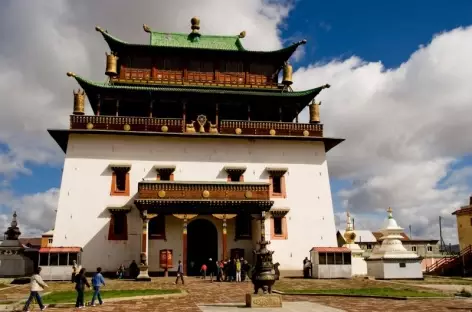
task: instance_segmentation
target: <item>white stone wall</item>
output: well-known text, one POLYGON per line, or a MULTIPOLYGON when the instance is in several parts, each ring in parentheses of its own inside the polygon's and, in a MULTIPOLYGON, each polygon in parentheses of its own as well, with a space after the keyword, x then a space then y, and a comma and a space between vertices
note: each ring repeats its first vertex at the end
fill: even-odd
POLYGON ((421 261, 407 260, 398 260, 398 262, 388 261, 376 260, 374 261, 367 261, 367 276, 373 276, 379 279, 422 279, 423 275, 421 267, 421 261), (405 263, 405 267, 400 267, 400 263, 405 263))
MULTIPOLYGON (((301 270, 301 264, 313 246, 337 246, 335 227, 328 172, 323 143, 252 139, 248 140, 185 138, 103 135, 82 135, 72 134, 70 138, 65 160, 53 242, 54 246, 80 246, 84 248, 82 264, 89 270, 99 265, 105 270, 115 270, 122 262, 126 265, 133 260, 139 260, 141 224, 138 212, 135 208, 128 215, 128 241, 107 241, 110 214, 105 207, 132 204, 139 182, 143 180, 154 180, 156 176, 154 165, 175 165, 174 181, 226 181, 227 175, 223 166, 248 166, 244 176, 244 182, 269 182, 266 167, 289 167, 285 177, 287 198, 274 200, 274 208, 290 208, 287 218, 288 240, 273 240, 270 248, 275 251, 274 262, 281 263, 280 270, 301 270), (128 163, 132 165, 130 172, 130 197, 110 196, 112 170, 108 169, 111 163, 128 163)), ((174 250, 174 263, 182 253, 182 221, 170 216, 166 218, 167 242, 157 240, 150 243, 150 257, 151 271, 158 266, 158 251, 167 247, 174 250)), ((256 227, 252 241, 234 241, 234 220, 228 222, 228 251, 232 248, 245 248, 248 256, 260 233, 256 227)), ((218 228, 219 250, 221 245, 221 221, 211 218, 218 228)), ((266 237, 270 239, 270 220, 266 220, 266 237)))

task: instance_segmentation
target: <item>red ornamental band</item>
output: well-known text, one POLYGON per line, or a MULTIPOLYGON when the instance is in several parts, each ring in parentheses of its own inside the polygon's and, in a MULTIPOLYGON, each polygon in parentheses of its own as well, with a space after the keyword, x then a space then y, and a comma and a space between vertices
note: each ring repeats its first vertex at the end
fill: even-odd
POLYGON ((163 269, 168 269, 173 267, 173 259, 172 250, 170 249, 162 249, 164 250, 160 250, 160 267, 163 269))

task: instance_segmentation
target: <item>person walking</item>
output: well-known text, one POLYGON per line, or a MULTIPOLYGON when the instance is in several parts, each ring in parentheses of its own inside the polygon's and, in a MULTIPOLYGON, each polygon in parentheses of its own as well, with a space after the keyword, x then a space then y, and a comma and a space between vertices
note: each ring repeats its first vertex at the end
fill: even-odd
POLYGON ((98 300, 100 305, 104 304, 103 303, 100 292, 100 288, 101 286, 105 286, 105 281, 101 272, 102 271, 101 267, 98 267, 96 272, 92 279, 92 284, 94 292, 92 297, 91 306, 95 306, 94 302, 95 302, 96 297, 98 300))
POLYGON ((239 259, 236 259, 235 268, 236 274, 235 272, 236 276, 236 282, 241 282, 241 263, 239 259))
POLYGON ((87 280, 85 276, 85 268, 81 268, 78 274, 76 275, 75 280, 75 289, 77 292, 76 308, 80 308, 79 309, 84 307, 84 296, 85 286, 89 287, 90 289, 90 285, 87 280))
POLYGON ((75 281, 75 277, 77 273, 78 266, 76 260, 73 260, 72 272, 71 281, 73 284, 75 281))
POLYGON ((34 300, 35 299, 39 306, 41 311, 43 311, 48 307, 43 304, 41 296, 40 297, 39 292, 45 290, 43 289, 49 286, 43 281, 43 280, 40 275, 41 269, 41 267, 37 267, 34 272, 30 280, 30 294, 27 300, 23 309, 23 311, 27 311, 29 312, 29 307, 33 299, 34 300))
POLYGON ((181 260, 179 260, 178 263, 177 273, 177 277, 175 283, 176 284, 178 284, 179 277, 180 277, 182 284, 183 285, 184 285, 184 281, 183 274, 184 274, 183 265, 181 260))
POLYGON ((202 264, 201 269, 201 278, 205 280, 206 279, 207 271, 207 266, 204 262, 204 264, 202 264))

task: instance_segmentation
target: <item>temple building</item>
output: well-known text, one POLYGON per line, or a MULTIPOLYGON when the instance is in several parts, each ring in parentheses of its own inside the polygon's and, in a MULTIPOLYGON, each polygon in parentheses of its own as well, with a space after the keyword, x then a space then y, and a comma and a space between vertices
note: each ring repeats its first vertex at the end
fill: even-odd
POLYGON ((189 33, 161 33, 143 25, 150 38, 149 44, 128 43, 113 36, 106 30, 96 27, 109 46, 110 52, 106 54, 106 82, 94 82, 69 71, 81 88, 74 92, 73 113, 70 117, 70 129, 47 130, 65 153, 62 181, 51 247, 75 246, 83 249, 81 265, 91 271, 100 266, 106 271, 114 271, 123 263, 126 267, 133 259, 141 265, 141 276, 162 274, 176 269, 178 260, 182 260, 187 275, 197 274, 203 261, 239 257, 252 261, 263 221, 274 255, 274 262, 280 263, 280 271, 302 271, 302 259, 308 256, 312 246, 337 246, 336 234, 326 154, 344 139, 324 137, 319 114, 320 105, 313 100, 327 85, 301 91, 292 91, 292 66, 287 62, 304 40, 276 51, 251 51, 243 47, 244 31, 234 36, 217 36, 200 33, 200 19, 192 18, 189 33), (309 106, 310 123, 300 123, 297 116, 309 106), (94 115, 85 115, 85 97, 89 103, 94 115))

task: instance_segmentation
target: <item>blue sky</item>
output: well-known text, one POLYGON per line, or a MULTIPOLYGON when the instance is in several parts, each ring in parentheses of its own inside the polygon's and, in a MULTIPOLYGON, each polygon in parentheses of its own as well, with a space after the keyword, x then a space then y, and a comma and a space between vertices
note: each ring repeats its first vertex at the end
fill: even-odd
MULTIPOLYGON (((422 46, 428 46, 434 36, 461 27, 472 25, 472 1, 458 0, 453 2, 432 0, 428 1, 328 1, 294 0, 295 5, 280 27, 280 35, 285 45, 303 39, 308 39, 302 58, 295 62, 294 69, 320 63, 320 67, 334 60, 345 61, 354 55, 367 63, 381 61, 384 67, 381 71, 394 70, 409 60, 410 56, 422 46)), ((0 34, 0 40, 10 40, 14 43, 0 46, 0 69, 6 70, 4 65, 18 64, 18 71, 26 77, 32 72, 43 77, 44 69, 39 67, 41 63, 48 64, 61 60, 61 64, 56 64, 46 72, 43 81, 39 81, 46 92, 32 92, 31 98, 35 101, 42 95, 50 101, 50 94, 62 93, 45 107, 68 108, 70 104, 70 88, 78 88, 68 80, 64 83, 65 79, 62 71, 73 69, 75 63, 84 65, 93 62, 93 66, 103 66, 102 58, 105 47, 101 38, 92 30, 96 23, 109 27, 110 32, 128 41, 133 41, 133 35, 142 33, 140 27, 143 22, 159 21, 157 26, 169 30, 182 31, 179 25, 187 27, 187 17, 202 13, 195 12, 202 9, 215 19, 207 17, 201 20, 206 24, 222 23, 211 10, 220 10, 218 1, 206 0, 199 5, 188 2, 184 10, 177 4, 159 2, 156 6, 168 6, 164 11, 187 10, 171 21, 165 21, 165 17, 176 15, 167 13, 156 19, 162 10, 143 16, 149 12, 153 12, 152 5, 143 3, 136 7, 137 16, 134 20, 119 22, 101 12, 108 12, 105 4, 89 5, 58 1, 50 7, 38 4, 36 17, 51 16, 51 24, 39 22, 41 26, 31 30, 33 24, 21 28, 15 23, 35 22, 21 6, 30 6, 27 1, 3 2, 0 7, 11 6, 11 11, 4 10, 8 15, 3 16, 0 8, 0 28, 17 30, 28 29, 27 33, 15 35, 0 34), (20 45, 28 40, 15 41, 15 39, 31 35, 33 40, 42 36, 41 31, 50 34, 56 30, 64 32, 64 42, 45 37, 45 48, 40 46, 33 53, 44 60, 26 67, 24 59, 34 59, 28 55, 16 63, 13 58, 6 63, 2 63, 2 56, 14 57, 17 51, 29 51, 20 45), (66 33, 68 27, 57 27, 66 24, 77 32, 66 33), (66 51, 67 43, 74 47, 73 53, 66 51), (89 12, 83 16, 76 12, 89 12), (83 19, 78 23, 77 14, 83 19), (9 45, 15 50, 8 50, 9 45)), ((0 184, 0 200, 3 191, 12 192, 14 197, 44 192, 52 188, 59 187, 62 173, 62 165, 43 165, 48 161, 40 160, 38 165, 28 161, 27 166, 33 174, 18 174, 13 178, 8 177, 8 183, 0 184)), ((432 162, 442 162, 444 157, 452 157, 453 161, 447 164, 446 174, 438 170, 440 178, 432 188, 450 192, 451 183, 456 182, 465 186, 463 194, 472 189, 472 175, 458 175, 472 165, 472 150, 466 148, 458 154, 450 155, 444 153, 430 156, 432 162)), ((233 25, 242 19, 237 16, 258 20, 261 9, 254 5, 255 1, 232 1, 228 10, 234 18, 233 25)), ((353 180, 340 180, 332 178, 331 182, 335 211, 342 212, 342 207, 339 192, 352 186, 353 180)), ((330 117, 328 127, 344 122, 339 114, 347 103, 335 102, 337 113, 328 112, 331 107, 323 106, 322 115, 330 117)), ((16 120, 5 113, 5 120, 0 115, 0 132, 13 132, 13 126, 8 123, 16 120)), ((23 148, 35 150, 34 133, 29 135, 25 132, 24 137, 34 141, 22 140, 23 148)), ((265 23, 261 28, 267 32, 267 38, 276 38, 274 27, 265 23)), ((0 182, 2 181, 2 157, 8 150, 7 145, 0 143, 0 182)), ((17 83, 5 87, 4 93, 14 86, 25 86, 23 90, 35 90, 35 80, 32 88, 25 87, 31 82, 17 83)), ((15 117, 26 127, 28 118, 24 118, 26 109, 19 110, 15 117)), ((0 205, 0 213, 10 213, 12 207, 6 203, 0 205)), ((316 69, 307 87, 317 87, 316 69)), ((340 131, 340 136, 347 137, 352 142, 362 138, 349 136, 349 132, 340 131)), ((38 121, 48 113, 35 109, 38 121)), ((33 130, 45 134, 45 122, 33 130)), ((116 4, 117 10, 129 10, 124 3, 116 4)), ((248 41, 255 37, 257 30, 253 29, 248 34, 248 41)), ((329 82, 336 87, 337 80, 328 78, 321 83, 329 82)), ((339 92, 332 88, 321 95, 339 92)), ((459 51, 461 46, 451 48, 451 58, 453 52, 459 51)), ((13 146, 14 140, 6 136, 8 143, 13 146)), ((237 29, 246 29, 244 24, 237 24, 237 29)), ((455 201, 449 200, 448 205, 458 205, 455 201)), ((32 101, 21 98, 17 103, 32 101)), ((457 200, 464 203, 465 197, 457 200)), ((373 216, 374 220, 384 216, 373 216)), ((437 216, 431 216, 431 220, 436 220, 437 216)), ((440 209, 453 209, 447 206, 440 209)), ((427 228, 426 222, 421 229, 427 228)), ((384 77, 378 74, 372 77, 384 77)), ((0 142, 4 139, 0 133, 0 142)), ((370 209, 378 208, 375 204, 370 209)))

